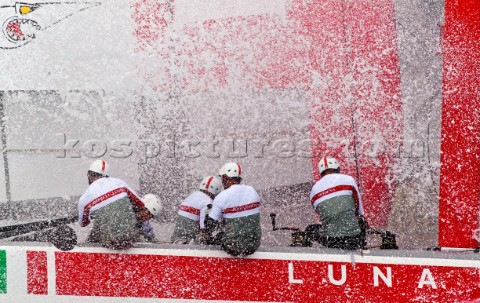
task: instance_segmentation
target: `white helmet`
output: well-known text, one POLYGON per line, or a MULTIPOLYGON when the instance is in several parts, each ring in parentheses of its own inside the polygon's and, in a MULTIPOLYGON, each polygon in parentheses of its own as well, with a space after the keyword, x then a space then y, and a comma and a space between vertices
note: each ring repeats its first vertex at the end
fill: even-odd
POLYGON ((200 191, 201 190, 205 190, 213 194, 213 195, 217 195, 223 188, 221 179, 217 177, 213 176, 206 176, 201 182, 199 186, 200 191))
POLYGON ((102 175, 103 176, 109 176, 109 165, 103 160, 95 160, 90 166, 89 171, 91 171, 102 175))
POLYGON ((162 209, 162 205, 157 196, 153 194, 147 194, 143 197, 143 201, 145 205, 145 206, 150 212, 153 216, 157 217, 162 209))
POLYGON ((320 160, 319 164, 318 162, 318 167, 320 174, 324 171, 328 169, 338 169, 340 168, 340 164, 338 162, 335 158, 330 156, 327 156, 320 160))
POLYGON ((237 163, 232 162, 224 165, 219 171, 219 175, 220 177, 224 175, 225 175, 231 178, 241 178, 242 170, 241 166, 237 163))

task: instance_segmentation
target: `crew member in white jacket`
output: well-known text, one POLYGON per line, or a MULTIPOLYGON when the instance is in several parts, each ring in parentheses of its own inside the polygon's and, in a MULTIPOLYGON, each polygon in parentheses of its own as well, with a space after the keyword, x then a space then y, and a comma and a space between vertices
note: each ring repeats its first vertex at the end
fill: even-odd
POLYGON ((354 179, 350 176, 340 173, 340 163, 333 157, 328 156, 321 159, 318 165, 319 171, 321 175, 321 179, 315 183, 310 194, 310 201, 321 221, 322 229, 319 234, 313 238, 327 247, 353 250, 365 246, 365 234, 366 222, 363 217, 364 213, 360 192, 354 179))
POLYGON ((261 239, 260 216, 260 203, 261 199, 256 190, 250 186, 240 184, 242 180, 242 167, 237 163, 227 163, 220 169, 219 173, 225 190, 218 195, 214 200, 208 217, 216 222, 221 221, 220 228, 222 236, 219 241, 223 249, 229 254, 235 256, 246 256, 254 253, 260 245, 261 239))
POLYGON ((80 197, 78 205, 78 223, 83 227, 88 226, 93 218, 94 220, 92 230, 86 242, 98 243, 105 247, 113 249, 126 249, 132 247, 134 243, 140 240, 140 230, 143 223, 153 217, 152 213, 146 208, 144 202, 126 182, 115 178, 109 177, 109 165, 103 160, 96 160, 91 165, 87 173, 89 186, 83 195, 80 197))
POLYGON ((205 209, 212 205, 213 200, 217 195, 223 189, 221 179, 215 176, 207 176, 200 182, 199 189, 188 196, 181 204, 176 216, 174 233, 171 238, 171 241, 178 244, 187 244, 198 237, 200 229, 200 224, 201 210, 205 215, 205 209))

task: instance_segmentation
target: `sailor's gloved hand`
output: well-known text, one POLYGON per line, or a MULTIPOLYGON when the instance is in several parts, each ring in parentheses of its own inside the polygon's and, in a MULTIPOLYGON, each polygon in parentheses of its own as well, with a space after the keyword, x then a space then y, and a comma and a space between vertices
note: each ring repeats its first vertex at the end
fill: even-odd
POLYGON ((143 208, 136 209, 135 212, 137 221, 141 223, 145 222, 153 218, 153 216, 149 210, 145 207, 141 207, 143 208))
POLYGON ((366 233, 366 229, 367 230, 370 228, 367 221, 366 221, 365 217, 361 215, 361 216, 358 217, 358 220, 361 232, 364 233, 366 233))
POLYGON ((212 243, 213 239, 212 235, 211 234, 208 230, 204 229, 203 228, 200 232, 198 240, 199 240, 199 244, 205 245, 209 245, 212 243))
POLYGON ((361 241, 360 246, 361 249, 366 249, 367 247, 367 240, 366 238, 367 234, 367 230, 371 228, 370 227, 368 224, 368 223, 364 217, 365 216, 359 216, 358 219, 360 230, 361 241))
POLYGON ((212 234, 215 229, 216 229, 217 225, 217 221, 216 221, 208 216, 210 215, 206 215, 204 223, 205 224, 205 228, 204 230, 210 234, 212 234))

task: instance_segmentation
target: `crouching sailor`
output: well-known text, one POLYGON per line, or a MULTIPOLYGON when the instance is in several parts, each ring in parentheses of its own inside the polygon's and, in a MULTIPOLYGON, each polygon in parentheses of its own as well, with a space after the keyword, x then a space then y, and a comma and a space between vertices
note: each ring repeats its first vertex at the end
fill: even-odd
POLYGON ((242 180, 242 170, 240 165, 236 163, 227 163, 220 169, 219 173, 225 190, 218 195, 214 200, 210 211, 207 217, 216 222, 222 221, 219 225, 221 232, 219 241, 222 249, 232 256, 246 256, 254 253, 260 245, 261 239, 260 216, 260 197, 255 189, 250 186, 240 184, 242 180))
POLYGON ((109 166, 104 160, 96 160, 91 165, 87 173, 89 186, 85 192, 80 198, 78 205, 78 223, 83 227, 88 226, 93 218, 93 226, 87 242, 98 243, 103 246, 112 249, 126 249, 132 247, 134 243, 141 240, 141 228, 139 228, 145 221, 150 219, 152 215, 145 205, 143 201, 127 183, 119 179, 109 177, 109 166))
POLYGON ((363 216, 363 209, 361 197, 358 187, 354 179, 350 176, 340 173, 340 165, 336 159, 332 157, 326 157, 320 160, 318 166, 321 178, 313 187, 310 194, 310 200, 312 205, 319 217, 322 225, 322 230, 313 238, 326 247, 352 250, 364 247, 365 243, 365 232, 364 230, 366 223, 363 216))
POLYGON ((199 234, 200 227, 199 223, 202 209, 210 208, 213 200, 222 189, 222 183, 219 177, 211 176, 207 176, 200 182, 199 189, 188 196, 181 204, 175 220, 175 228, 172 236, 171 241, 178 244, 187 244, 196 239, 199 234))
POLYGON ((147 194, 143 197, 143 201, 145 206, 150 212, 143 212, 140 214, 146 216, 142 218, 137 218, 137 221, 141 222, 140 229, 140 233, 146 241, 151 242, 158 242, 155 236, 153 228, 151 224, 151 219, 158 217, 163 207, 160 201, 156 195, 152 194, 147 194))

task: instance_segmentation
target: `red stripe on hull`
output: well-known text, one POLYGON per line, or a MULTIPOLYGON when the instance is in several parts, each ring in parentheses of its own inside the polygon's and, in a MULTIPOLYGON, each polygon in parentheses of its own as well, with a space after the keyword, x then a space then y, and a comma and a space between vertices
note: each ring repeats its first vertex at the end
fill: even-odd
POLYGON ((480 4, 479 0, 446 0, 443 54, 443 85, 441 163, 439 217, 439 245, 444 247, 473 248, 478 244, 472 237, 473 231, 479 226, 480 164, 478 157, 480 153, 480 95, 478 90, 480 86, 480 4))
POLYGON ((48 281, 47 260, 47 256, 46 252, 40 251, 27 251, 27 294, 44 295, 48 295, 48 281))
POLYGON ((209 258, 178 256, 83 253, 70 253, 56 252, 56 283, 58 295, 184 299, 201 300, 215 300, 314 303, 347 301, 364 302, 413 302, 422 297, 422 302, 456 302, 472 298, 473 290, 478 287, 479 273, 477 268, 461 268, 442 266, 394 265, 343 262, 301 261, 267 259, 209 258), (389 267, 391 271, 391 288, 380 277, 375 287, 374 266, 378 268, 385 277, 389 267), (332 278, 338 281, 342 276, 341 267, 345 266, 345 282, 334 286, 328 273, 328 266, 332 266, 332 278), (432 276, 425 276, 425 269, 429 270, 432 276), (293 278, 302 282, 292 283, 293 278))

